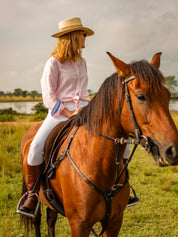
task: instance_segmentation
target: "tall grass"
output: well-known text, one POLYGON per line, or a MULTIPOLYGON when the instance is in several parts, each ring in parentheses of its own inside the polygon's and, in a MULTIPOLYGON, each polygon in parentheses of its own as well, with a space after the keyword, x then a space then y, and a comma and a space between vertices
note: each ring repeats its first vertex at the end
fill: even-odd
POLYGON ((42 97, 40 96, 35 96, 34 98, 31 96, 24 96, 26 97, 20 96, 0 96, 0 102, 11 102, 15 101, 13 102, 20 101, 42 101, 42 97))
MULTIPOLYGON (((178 236, 178 167, 169 167, 161 168, 155 165, 152 157, 138 147, 129 167, 130 175, 130 182, 136 190, 140 200, 139 204, 134 207, 127 208, 124 214, 123 224, 119 236, 122 237, 148 236, 153 237, 163 236, 174 237, 178 236)), ((20 148, 21 138, 29 127, 24 125, 22 127, 20 124, 16 126, 0 124, 0 185, 1 189, 0 194, 0 236, 9 237, 26 236, 23 226, 20 223, 20 218, 18 214, 16 214, 16 207, 21 194, 21 190, 22 172, 20 156, 20 148)), ((66 218, 59 216, 56 226, 56 237, 66 237, 70 236, 70 230, 68 222, 66 218)), ((46 213, 45 215, 46 207, 43 206, 42 211, 42 224, 41 228, 42 232, 42 237, 47 236, 46 213)), ((35 236, 34 232, 32 230, 30 237, 35 236)))
POLYGON ((0 125, 0 185, 1 189, 0 194, 0 230, 1 236, 18 236, 19 232, 19 218, 17 218, 16 212, 15 208, 18 201, 21 188, 22 172, 20 157, 20 147, 21 139, 27 128, 28 127, 18 127, 7 125, 0 125))

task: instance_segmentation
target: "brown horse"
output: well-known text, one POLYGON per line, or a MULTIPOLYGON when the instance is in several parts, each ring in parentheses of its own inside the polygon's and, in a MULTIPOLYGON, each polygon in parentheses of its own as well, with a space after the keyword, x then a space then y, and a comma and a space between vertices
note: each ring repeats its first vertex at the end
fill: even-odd
MULTIPOLYGON (((123 162, 123 153, 125 149, 126 143, 133 143, 137 144, 142 142, 145 149, 151 152, 158 164, 178 165, 178 132, 169 112, 169 102, 170 94, 164 86, 165 79, 159 70, 161 52, 153 56, 151 63, 143 60, 130 64, 125 63, 108 53, 116 68, 117 72, 105 80, 99 91, 86 107, 81 110, 74 120, 74 126, 58 152, 58 156, 68 147, 67 152, 64 154, 62 162, 56 168, 55 175, 50 179, 50 183, 58 199, 63 206, 71 229, 71 236, 76 237, 88 237, 93 225, 97 222, 101 222, 103 229, 103 236, 108 237, 113 237, 117 236, 122 224, 123 213, 129 199, 129 187, 127 170, 123 162), (135 135, 135 139, 128 140, 129 134, 135 135)), ((30 144, 40 124, 32 127, 25 135, 22 141, 22 147, 21 151, 24 177, 25 183, 27 183, 27 177, 26 173, 27 159, 30 144)), ((54 226, 56 221, 57 213, 44 197, 43 192, 43 187, 41 187, 39 195, 40 201, 48 206, 48 218, 49 236, 54 236, 54 226)), ((36 236, 40 236, 40 231, 39 227, 40 221, 40 213, 34 221, 36 232, 36 236)))

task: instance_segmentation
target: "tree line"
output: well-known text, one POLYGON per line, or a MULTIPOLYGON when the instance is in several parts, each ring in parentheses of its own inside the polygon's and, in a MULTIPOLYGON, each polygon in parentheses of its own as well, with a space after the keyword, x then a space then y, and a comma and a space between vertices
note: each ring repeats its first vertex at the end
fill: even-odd
POLYGON ((23 90, 21 88, 17 88, 12 92, 8 92, 0 91, 0 96, 18 96, 16 97, 21 96, 23 97, 30 96, 33 98, 42 96, 41 95, 41 93, 39 93, 39 92, 35 90, 31 91, 23 90))
POLYGON ((167 82, 166 86, 172 95, 173 94, 177 92, 178 83, 175 77, 176 76, 168 76, 166 77, 165 77, 167 82))
MULTIPOLYGON (((21 96, 23 97, 30 96, 34 99, 36 97, 41 97, 42 95, 41 93, 35 90, 31 91, 23 90, 21 88, 17 88, 12 92, 8 92, 0 91, 0 97, 5 96, 21 96)), ((166 86, 172 95, 177 94, 178 94, 178 88, 177 90, 178 85, 178 81, 176 80, 175 76, 167 76, 166 78, 165 76, 166 82, 166 86)), ((95 93, 90 89, 88 89, 89 96, 90 95, 94 95, 95 93)))
MULTIPOLYGON (((35 90, 31 91, 23 90, 21 88, 17 88, 12 92, 8 92, 0 91, 0 97, 5 96, 23 96, 21 97, 31 96, 33 98, 37 97, 41 97, 42 95, 41 93, 35 90)), ((96 94, 92 91, 94 90, 88 89, 89 96, 90 95, 96 94)))

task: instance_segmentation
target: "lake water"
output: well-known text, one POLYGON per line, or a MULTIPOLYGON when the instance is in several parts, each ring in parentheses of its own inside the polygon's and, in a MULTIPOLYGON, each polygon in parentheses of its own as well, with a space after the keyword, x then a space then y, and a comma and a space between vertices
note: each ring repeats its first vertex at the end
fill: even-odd
MULTIPOLYGON (((31 114, 35 112, 31 110, 35 105, 39 103, 39 101, 31 101, 29 102, 0 102, 0 109, 4 109, 11 108, 17 112, 20 113, 22 113, 31 114)), ((170 100, 170 102, 169 106, 170 110, 178 111, 178 100, 170 100)))
POLYGON ((169 109, 174 111, 178 111, 178 100, 177 99, 175 100, 170 100, 169 107, 169 109))
POLYGON ((31 114, 35 112, 31 110, 35 105, 39 103, 39 101, 35 101, 25 102, 21 101, 23 102, 0 102, 0 109, 4 109, 11 108, 17 112, 20 113, 31 114))

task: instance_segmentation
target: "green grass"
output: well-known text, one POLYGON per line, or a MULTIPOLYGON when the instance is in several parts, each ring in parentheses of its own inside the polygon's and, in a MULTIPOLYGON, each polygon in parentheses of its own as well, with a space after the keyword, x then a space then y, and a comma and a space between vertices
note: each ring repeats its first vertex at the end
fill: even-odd
POLYGON ((0 122, 27 122, 40 121, 45 119, 47 115, 47 113, 41 112, 42 113, 32 114, 16 114, 18 115, 14 114, 15 115, 10 114, 6 114, 0 115, 0 122))
POLYGON ((177 227, 178 221, 178 167, 169 167, 161 168, 155 165, 152 157, 142 150, 138 149, 135 154, 131 163, 129 167, 130 175, 130 182, 136 190, 139 196, 140 200, 139 204, 134 207, 126 209, 123 222, 122 228, 119 236, 156 236, 167 236, 172 237, 178 236, 178 231, 177 227))
MULTIPOLYGON (((174 237, 178 236, 178 167, 169 167, 161 168, 155 165, 152 157, 142 150, 138 148, 129 166, 130 176, 130 182, 136 190, 140 200, 139 204, 134 207, 127 208, 124 214, 124 218, 122 227, 119 236, 122 237, 148 236, 153 237, 163 236, 174 237)), ((19 237, 26 236, 25 233, 24 228, 20 223, 20 218, 18 214, 16 214, 16 207, 21 195, 21 190, 22 172, 20 156, 20 148, 21 138, 29 127, 24 125, 20 126, 7 125, 1 124, 0 127, 0 185, 1 189, 0 194, 0 236, 5 237, 19 237)), ((56 237, 66 237, 70 236, 70 229, 67 219, 59 215, 56 225, 56 237)), ((42 212, 42 226, 41 224, 42 237, 47 236, 46 213, 46 207, 43 205, 42 212)), ((35 236, 33 230, 29 237, 35 236)))

